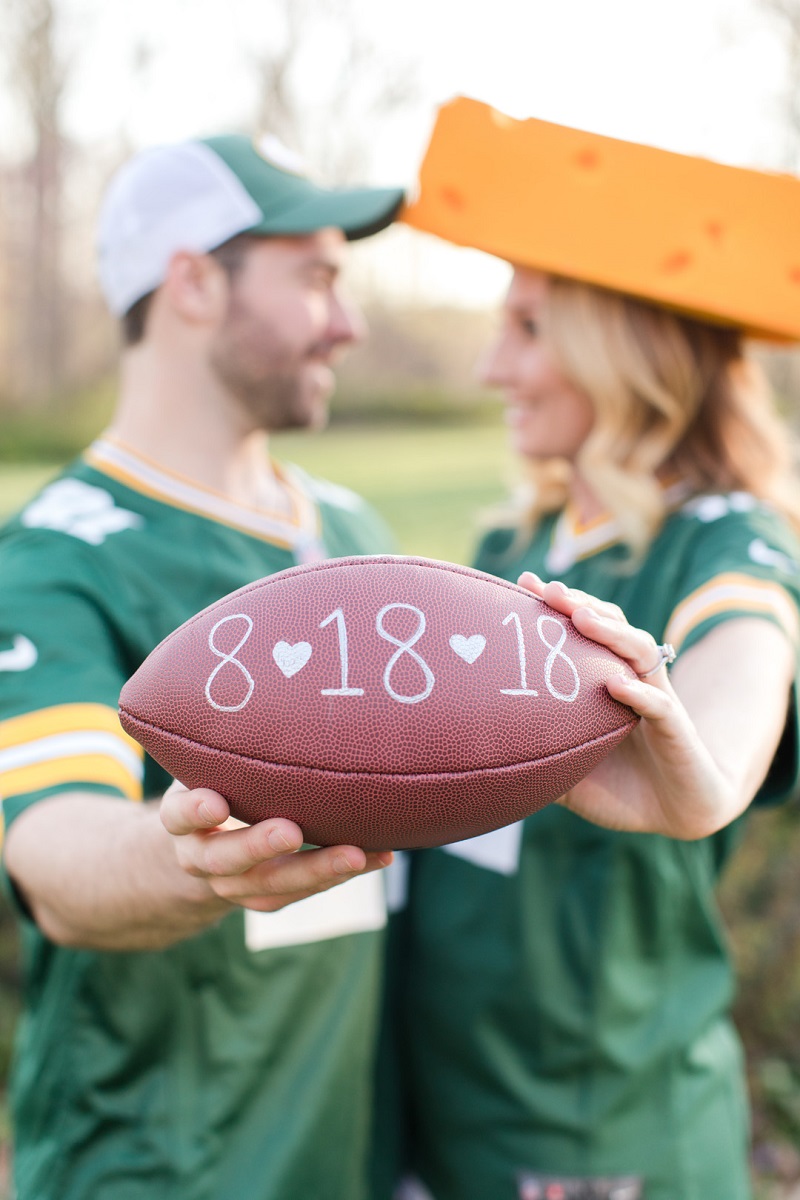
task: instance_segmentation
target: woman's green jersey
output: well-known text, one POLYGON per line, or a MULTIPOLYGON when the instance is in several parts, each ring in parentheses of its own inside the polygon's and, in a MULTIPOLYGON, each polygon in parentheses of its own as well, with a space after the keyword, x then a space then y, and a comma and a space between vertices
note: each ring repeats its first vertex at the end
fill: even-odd
MULTIPOLYGON (((400 1067, 406 1076, 412 1165, 437 1200, 520 1200, 532 1194, 529 1176, 640 1178, 646 1200, 745 1200, 750 1196, 747 1111, 741 1049, 729 1017, 733 983, 713 886, 739 835, 738 823, 705 840, 688 842, 600 829, 556 804, 519 824, 455 846, 416 854, 411 869, 408 906, 396 930, 403 943, 398 968, 400 1067)), ((777 623, 797 645, 800 551, 782 520, 747 494, 698 497, 675 508, 637 569, 631 569, 617 530, 608 521, 577 529, 565 513, 542 522, 530 544, 518 546, 511 530, 495 530, 483 541, 476 566, 514 581, 525 568, 620 605, 629 621, 685 653, 720 622, 752 617, 777 623)), ((759 800, 778 802, 792 794, 798 779, 797 707, 794 699, 783 740, 759 800)))

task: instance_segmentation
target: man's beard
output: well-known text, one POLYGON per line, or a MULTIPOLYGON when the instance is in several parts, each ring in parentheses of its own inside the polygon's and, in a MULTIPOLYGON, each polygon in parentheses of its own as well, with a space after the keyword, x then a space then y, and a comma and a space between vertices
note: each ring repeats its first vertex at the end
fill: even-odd
POLYGON ((252 429, 276 432, 295 429, 321 428, 327 423, 327 402, 322 396, 313 400, 295 372, 271 372, 254 379, 235 367, 227 373, 217 364, 218 375, 236 401, 240 411, 252 429))
POLYGON ((327 421, 327 404, 330 388, 316 386, 309 369, 316 353, 321 356, 326 348, 311 346, 304 352, 290 349, 261 321, 254 317, 247 307, 239 302, 234 293, 226 320, 211 354, 211 366, 218 379, 235 399, 241 412, 252 429, 272 431, 323 427, 327 421))

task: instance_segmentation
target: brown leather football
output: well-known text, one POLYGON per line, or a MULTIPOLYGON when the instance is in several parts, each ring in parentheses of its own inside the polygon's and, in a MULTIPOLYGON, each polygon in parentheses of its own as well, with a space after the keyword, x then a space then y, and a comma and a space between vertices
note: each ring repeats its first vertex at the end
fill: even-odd
POLYGON ((119 701, 122 726, 186 787, 211 787, 227 797, 233 815, 250 823, 278 815, 295 821, 314 845, 355 844, 367 849, 397 849, 438 845, 474 836, 525 817, 565 793, 631 731, 639 718, 608 695, 606 679, 631 669, 614 654, 583 637, 568 620, 523 589, 483 573, 444 562, 396 556, 334 559, 281 572, 232 593, 183 624, 155 649, 124 687, 119 701))

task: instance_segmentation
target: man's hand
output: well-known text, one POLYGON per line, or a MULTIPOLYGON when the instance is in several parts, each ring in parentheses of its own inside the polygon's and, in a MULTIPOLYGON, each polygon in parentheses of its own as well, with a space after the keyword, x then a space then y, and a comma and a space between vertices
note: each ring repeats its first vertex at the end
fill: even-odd
POLYGON ((231 817, 227 803, 221 795, 209 789, 188 790, 174 783, 164 796, 160 809, 161 821, 173 840, 177 863, 186 874, 203 882, 217 898, 229 904, 265 912, 275 911, 315 893, 324 891, 355 876, 388 866, 392 860, 392 852, 368 853, 354 846, 341 846, 301 851, 303 836, 300 828, 290 821, 276 817, 248 827, 231 817))
POLYGON ((21 814, 6 832, 5 865, 28 909, 46 936, 60 945, 99 950, 146 950, 162 948, 202 931, 229 913, 234 905, 268 912, 392 862, 391 852, 367 854, 355 847, 336 847, 300 852, 302 833, 295 824, 279 818, 248 827, 230 819, 227 802, 216 792, 203 789, 190 792, 174 784, 162 800, 135 805, 118 797, 84 793, 68 793, 40 801, 21 814))

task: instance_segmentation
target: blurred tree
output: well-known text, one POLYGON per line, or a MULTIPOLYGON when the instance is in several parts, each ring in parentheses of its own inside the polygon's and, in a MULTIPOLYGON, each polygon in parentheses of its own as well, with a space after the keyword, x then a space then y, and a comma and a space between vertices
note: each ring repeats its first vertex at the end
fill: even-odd
POLYGON ((417 97, 416 70, 409 62, 396 59, 388 60, 369 31, 368 8, 358 6, 357 0, 270 0, 268 21, 269 41, 265 46, 250 53, 258 84, 254 114, 256 128, 274 132, 290 146, 304 154, 330 182, 344 184, 364 176, 373 157, 374 140, 385 121, 417 97))
MULTIPOLYGON (((783 161, 787 170, 800 174, 800 0, 759 0, 759 6, 771 19, 780 34, 786 57, 786 75, 781 97, 781 116, 783 131, 783 161)), ((796 349, 774 352, 767 359, 769 374, 784 407, 795 420, 800 419, 800 351, 796 349)))
POLYGON ((9 182, 16 200, 15 240, 9 251, 12 258, 11 276, 17 302, 11 309, 19 323, 14 343, 16 348, 13 394, 42 406, 57 396, 62 377, 67 343, 65 290, 62 266, 63 210, 66 143, 62 125, 62 111, 69 66, 57 49, 55 0, 6 0, 4 15, 6 34, 4 41, 7 74, 25 115, 31 150, 9 182), (15 270, 15 259, 23 268, 15 270))
POLYGON ((785 121, 786 166, 789 171, 800 172, 800 0, 758 0, 764 11, 772 16, 782 33, 787 56, 787 71, 785 87, 783 93, 783 114, 785 121))
MULTIPOLYGON (((798 1195, 800 1172, 800 1039, 796 1017, 800 1007, 800 896, 796 885, 800 838, 800 809, 796 801, 776 811, 754 813, 748 834, 724 882, 720 900, 730 925, 739 981, 735 1017, 746 1046, 753 1108, 754 1165, 763 1189, 759 1195, 790 1200, 798 1195)), ((786 55, 786 77, 781 101, 785 169, 800 173, 800 0, 757 0, 779 30, 786 55)), ((797 421, 800 408, 800 352, 796 350, 762 350, 763 359, 786 413, 797 421)))

